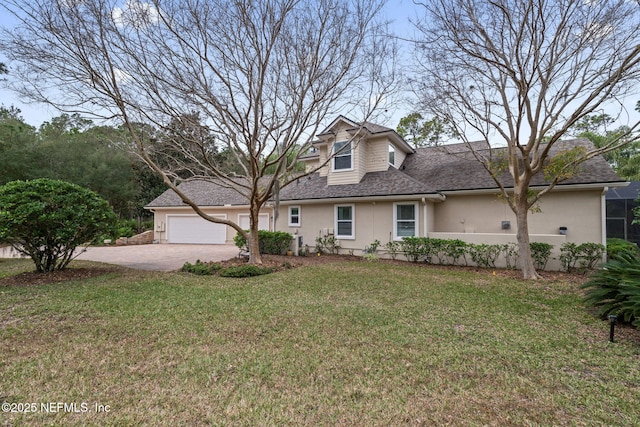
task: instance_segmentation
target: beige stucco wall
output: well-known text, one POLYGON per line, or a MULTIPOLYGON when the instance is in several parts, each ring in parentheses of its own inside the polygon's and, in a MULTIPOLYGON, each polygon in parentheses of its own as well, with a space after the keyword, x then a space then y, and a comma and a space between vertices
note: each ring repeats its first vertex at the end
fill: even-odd
MULTIPOLYGON (((558 235, 560 226, 568 227, 567 241, 576 243, 593 242, 600 243, 602 226, 601 195, 601 190, 575 192, 561 191, 553 192, 542 197, 539 206, 542 212, 529 214, 529 234, 558 235)), ((433 232, 516 234, 515 216, 507 204, 495 194, 475 196, 463 195, 459 196, 448 194, 446 201, 435 205, 433 232), (511 230, 501 230, 501 221, 511 221, 511 230)))
MULTIPOLYGON (((419 200, 404 200, 400 203, 416 203, 418 207, 418 235, 444 239, 458 239, 471 243, 502 244, 516 241, 516 226, 515 217, 508 206, 496 194, 478 195, 449 195, 445 202, 431 202, 423 203, 419 200), (511 221, 511 229, 503 231, 501 221, 511 221)), ((558 258, 561 245, 566 242, 582 243, 589 242, 602 243, 602 190, 574 192, 558 191, 544 196, 540 204, 542 212, 529 215, 530 241, 549 243, 554 246, 553 258, 546 268, 554 270, 560 269, 558 258), (568 235, 561 235, 558 229, 561 225, 568 228, 568 235)), ((355 239, 339 239, 342 254, 352 250, 356 254, 361 254, 363 249, 377 239, 383 245, 392 238, 394 202, 390 201, 343 203, 353 204, 355 209, 355 239)), ((303 243, 313 250, 316 237, 323 235, 328 231, 335 231, 335 203, 300 204, 301 227, 288 227, 288 207, 282 205, 277 229, 303 237, 303 243)), ((386 257, 384 249, 380 247, 378 254, 386 257)), ((504 266, 504 262, 500 261, 497 266, 504 266)))
MULTIPOLYGON (((418 235, 442 238, 460 238, 471 243, 503 243, 515 240, 516 228, 515 216, 505 202, 493 194, 476 196, 465 195, 455 196, 449 195, 444 202, 428 202, 424 204, 419 200, 402 201, 402 203, 418 203, 418 235), (502 229, 502 221, 511 221, 511 228, 507 230, 502 229)), ((529 214, 529 233, 538 237, 531 240, 548 242, 558 246, 565 242, 583 243, 588 242, 602 243, 601 191, 583 191, 581 192, 557 192, 544 196, 540 204, 542 212, 529 214), (559 230, 560 225, 569 228, 566 236, 560 235, 559 230)), ((341 239, 341 247, 348 249, 362 249, 376 239, 384 243, 392 239, 394 202, 367 202, 345 203, 355 205, 355 239, 341 239)), ((301 227, 288 227, 288 206, 281 206, 277 229, 304 236, 304 243, 314 247, 316 237, 322 235, 326 229, 335 229, 335 203, 300 204, 301 227)))
MULTIPOLYGON (((331 229, 335 232, 335 205, 353 205, 355 213, 355 239, 340 238, 341 254, 353 249, 355 254, 360 254, 362 249, 371 244, 375 240, 379 240, 383 245, 392 238, 394 202, 370 202, 307 204, 295 205, 300 207, 301 220, 300 227, 289 227, 288 222, 288 206, 281 206, 279 213, 280 217, 276 226, 277 230, 286 232, 303 237, 303 244, 309 245, 312 250, 315 246, 315 239, 331 229)), ((407 204, 416 203, 418 207, 418 232, 420 236, 424 235, 423 223, 425 206, 419 200, 404 200, 400 203, 407 204)))
MULTIPOLYGON (((178 208, 154 208, 154 241, 161 243, 167 243, 167 215, 195 215, 194 211, 189 207, 182 207, 178 208)), ((225 215, 227 219, 239 223, 239 215, 249 215, 249 210, 245 207, 217 207, 215 208, 203 208, 205 213, 215 215, 225 215)), ((226 226, 226 243, 233 243, 233 239, 237 232, 232 227, 226 226)), ((273 213, 271 209, 262 209, 260 213, 269 215, 269 219, 270 229, 273 229, 273 213)))

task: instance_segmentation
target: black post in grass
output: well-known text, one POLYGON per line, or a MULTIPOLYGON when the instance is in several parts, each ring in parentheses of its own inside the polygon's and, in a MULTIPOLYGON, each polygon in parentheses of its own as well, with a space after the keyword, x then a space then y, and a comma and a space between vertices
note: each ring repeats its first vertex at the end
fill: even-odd
POLYGON ((613 343, 614 342, 615 326, 617 318, 617 316, 615 315, 609 315, 610 328, 610 332, 609 341, 613 343))

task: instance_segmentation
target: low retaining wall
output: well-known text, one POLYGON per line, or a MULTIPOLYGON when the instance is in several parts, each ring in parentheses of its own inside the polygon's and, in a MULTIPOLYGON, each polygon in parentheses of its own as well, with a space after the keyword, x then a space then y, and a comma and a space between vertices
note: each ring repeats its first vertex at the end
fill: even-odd
POLYGON ((0 249, 0 258, 26 258, 26 255, 22 254, 14 249, 12 246, 1 246, 0 249))
MULTIPOLYGON (((518 243, 516 234, 477 233, 461 233, 439 232, 429 232, 427 237, 441 239, 458 239, 467 243, 478 244, 497 244, 518 243)), ((534 242, 547 243, 553 245, 551 256, 545 270, 556 271, 562 270, 562 265, 558 259, 560 255, 560 248, 567 240, 566 235, 552 234, 530 234, 530 242, 534 242)), ((495 267, 506 268, 506 261, 502 258, 497 260, 495 267)), ((470 265, 474 263, 469 260, 470 265)))
POLYGON ((142 233, 128 238, 126 237, 122 237, 116 240, 115 243, 116 246, 129 245, 136 245, 149 244, 153 243, 154 235, 154 230, 149 230, 142 233))
MULTIPOLYGON (((500 244, 517 243, 517 238, 515 234, 493 233, 462 233, 440 232, 432 232, 428 233, 428 238, 448 240, 461 240, 470 244, 500 244)), ((532 234, 529 241, 551 244, 553 248, 545 269, 549 271, 559 271, 563 269, 559 259, 561 246, 568 241, 566 235, 552 234, 532 234)), ((392 258, 384 247, 382 243, 377 250, 376 255, 383 258, 392 258)), ((349 253, 357 255, 364 255, 364 250, 350 250, 342 247, 339 252, 342 254, 349 253)), ((496 261, 496 267, 501 268, 506 268, 506 261, 502 255, 496 261)), ((402 253, 398 253, 397 258, 402 260, 406 259, 402 253)), ((471 259, 467 257, 467 265, 475 265, 471 259)))

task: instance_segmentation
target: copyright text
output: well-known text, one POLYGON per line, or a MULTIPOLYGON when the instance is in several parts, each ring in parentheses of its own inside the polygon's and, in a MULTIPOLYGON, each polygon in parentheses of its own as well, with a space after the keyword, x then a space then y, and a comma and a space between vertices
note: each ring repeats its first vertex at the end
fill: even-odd
POLYGON ((20 402, 16 403, 4 402, 1 405, 1 409, 3 413, 86 413, 90 412, 101 413, 106 413, 111 412, 111 405, 107 405, 99 403, 79 402, 20 402))

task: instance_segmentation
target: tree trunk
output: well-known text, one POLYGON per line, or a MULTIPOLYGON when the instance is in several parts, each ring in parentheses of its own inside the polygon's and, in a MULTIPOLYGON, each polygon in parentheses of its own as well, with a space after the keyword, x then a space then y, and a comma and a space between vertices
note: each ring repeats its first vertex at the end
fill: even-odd
POLYGON ((541 278, 535 268, 531 252, 528 228, 528 213, 529 209, 526 191, 519 190, 516 188, 515 200, 517 228, 517 240, 519 251, 519 260, 523 277, 525 279, 537 280, 541 278))
POLYGON ((249 235, 247 240, 247 244, 249 251, 249 264, 257 264, 262 265, 262 260, 260 250, 259 238, 258 234, 259 224, 259 215, 260 207, 253 201, 250 208, 250 230, 249 235))

